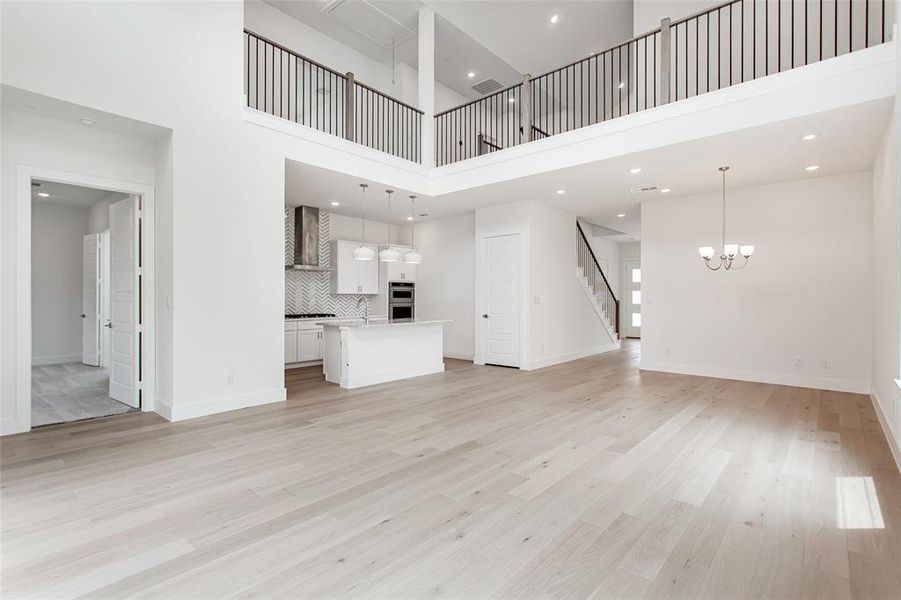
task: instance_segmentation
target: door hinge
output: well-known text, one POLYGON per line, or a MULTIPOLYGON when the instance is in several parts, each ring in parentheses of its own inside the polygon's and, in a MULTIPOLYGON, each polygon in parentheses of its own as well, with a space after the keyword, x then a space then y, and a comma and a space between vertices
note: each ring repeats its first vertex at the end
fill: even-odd
POLYGON ((143 381, 141 381, 139 380, 136 384, 136 389, 138 390, 142 390, 143 388, 143 381))

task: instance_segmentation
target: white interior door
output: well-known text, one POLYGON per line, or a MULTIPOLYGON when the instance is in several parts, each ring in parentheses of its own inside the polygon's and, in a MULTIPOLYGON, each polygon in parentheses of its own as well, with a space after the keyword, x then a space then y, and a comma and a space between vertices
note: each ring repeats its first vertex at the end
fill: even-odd
POLYGON ((518 234, 484 237, 484 247, 482 275, 482 339, 483 359, 486 364, 520 367, 520 357, 521 252, 520 238, 518 234))
POLYGON ((624 319, 625 323, 624 330, 626 337, 637 338, 641 338, 641 264, 639 259, 628 259, 624 261, 625 269, 625 296, 623 304, 625 307, 625 312, 624 319))
POLYGON ((83 255, 82 324, 82 364, 94 366, 100 366, 100 315, 99 270, 100 260, 99 235, 95 234, 83 235, 83 255))
POLYGON ((138 198, 131 197, 110 205, 110 318, 111 322, 110 383, 109 397, 137 408, 140 402, 139 370, 140 320, 139 309, 139 219, 138 198))

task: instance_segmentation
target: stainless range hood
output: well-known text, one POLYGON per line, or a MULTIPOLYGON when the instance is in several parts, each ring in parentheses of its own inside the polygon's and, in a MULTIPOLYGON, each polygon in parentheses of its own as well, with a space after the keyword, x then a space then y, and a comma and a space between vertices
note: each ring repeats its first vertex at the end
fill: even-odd
POLYGON ((329 265, 319 265, 319 247, 320 239, 319 232, 320 212, 318 208, 306 206, 295 207, 294 264, 285 266, 296 270, 317 271, 330 271, 329 265))

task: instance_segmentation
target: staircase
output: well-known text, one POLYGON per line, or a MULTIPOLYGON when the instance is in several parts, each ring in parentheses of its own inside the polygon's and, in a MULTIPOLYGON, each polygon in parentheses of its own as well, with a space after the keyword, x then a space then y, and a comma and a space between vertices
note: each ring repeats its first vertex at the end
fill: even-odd
POLYGON ((616 297, 588 242, 586 235, 580 224, 577 221, 577 262, 576 275, 593 306, 601 322, 605 327, 614 342, 619 343, 620 337, 619 302, 616 297))

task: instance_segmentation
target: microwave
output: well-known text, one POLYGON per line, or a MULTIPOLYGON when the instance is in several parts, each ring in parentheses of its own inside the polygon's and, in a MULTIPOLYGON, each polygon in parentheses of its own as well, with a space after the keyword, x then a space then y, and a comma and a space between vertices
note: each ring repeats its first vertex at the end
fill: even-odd
POLYGON ((415 320, 415 284, 411 282, 389 282, 388 287, 388 313, 389 321, 394 322, 409 322, 415 320))

